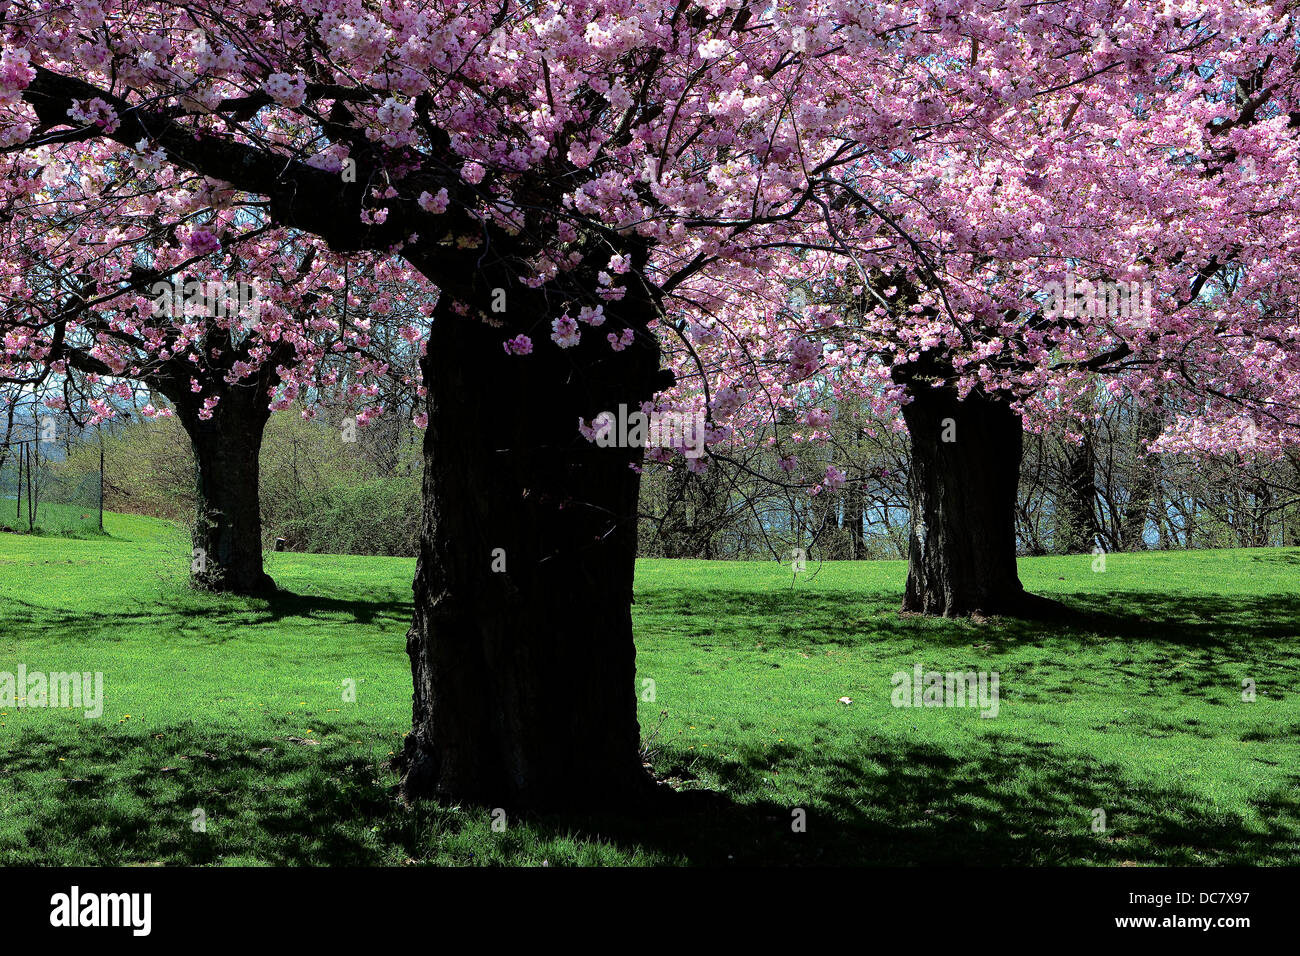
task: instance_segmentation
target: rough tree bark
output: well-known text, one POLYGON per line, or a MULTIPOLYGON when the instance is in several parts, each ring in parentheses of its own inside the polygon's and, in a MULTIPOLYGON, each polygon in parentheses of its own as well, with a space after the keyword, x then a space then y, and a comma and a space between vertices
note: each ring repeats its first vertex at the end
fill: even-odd
POLYGON ((171 388, 164 392, 172 401, 189 438, 195 458, 196 516, 192 538, 194 551, 191 579, 196 586, 211 590, 239 593, 257 593, 275 589, 274 581, 264 572, 259 490, 259 458, 264 429, 269 416, 265 394, 254 386, 238 386, 228 389, 208 420, 199 418, 200 405, 187 393, 171 388))
POLYGON ((1095 458, 1090 437, 1086 436, 1078 446, 1067 444, 1063 450, 1063 469, 1065 485, 1058 502, 1059 520, 1060 550, 1070 554, 1090 551, 1095 547, 1100 528, 1096 514, 1095 458))
MULTIPOLYGON (((422 533, 415 585, 415 613, 407 644, 414 675, 413 724, 397 762, 403 796, 538 810, 624 807, 649 799, 657 790, 642 765, 636 707, 635 658, 630 611, 635 553, 639 448, 601 448, 578 435, 577 422, 626 404, 631 412, 663 386, 657 345, 644 333, 626 352, 613 353, 601 335, 588 332, 580 346, 563 351, 544 341, 526 357, 505 355, 500 330, 440 309, 433 321, 423 371, 428 394, 422 533)), ((623 302, 602 332, 628 324, 644 329, 646 302, 623 302)))
POLYGON ((1128 500, 1124 508, 1120 528, 1120 547, 1126 551, 1145 550, 1146 545, 1144 536, 1147 520, 1159 481, 1160 469, 1160 457, 1155 454, 1147 454, 1143 446, 1158 437, 1162 429, 1162 419, 1159 411, 1141 406, 1136 413, 1135 426, 1137 445, 1136 451, 1137 459, 1134 465, 1128 500))
POLYGON ((953 617, 976 613, 1022 613, 1039 608, 1038 601, 1025 594, 1017 575, 1015 509, 1023 440, 1023 424, 1006 399, 973 392, 963 401, 950 386, 931 387, 925 380, 913 380, 910 391, 913 399, 902 411, 911 438, 909 568, 903 611, 953 617))

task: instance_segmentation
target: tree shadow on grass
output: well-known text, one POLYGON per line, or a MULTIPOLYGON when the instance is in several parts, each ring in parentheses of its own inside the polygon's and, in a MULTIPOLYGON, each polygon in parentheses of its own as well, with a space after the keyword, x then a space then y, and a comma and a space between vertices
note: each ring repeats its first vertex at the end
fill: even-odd
POLYGON ((663 626, 698 643, 749 643, 751 637, 761 637, 764 646, 798 648, 820 644, 852 644, 868 641, 919 638, 929 643, 967 643, 975 635, 1007 646, 1061 639, 1106 637, 1225 649, 1239 647, 1244 640, 1293 642, 1300 630, 1300 595, 1241 596, 1117 591, 1052 595, 1067 607, 1067 616, 1049 621, 1004 617, 981 619, 942 619, 898 614, 899 593, 782 593, 697 587, 688 591, 659 591, 637 604, 638 640, 652 641, 663 626))
POLYGON ((1255 562, 1273 564, 1300 565, 1300 551, 1288 551, 1284 553, 1256 554, 1251 554, 1250 559, 1255 562))
POLYGON ((902 595, 892 592, 856 592, 766 591, 702 587, 685 590, 657 590, 647 595, 638 594, 634 614, 638 644, 651 644, 667 635, 692 641, 698 646, 758 645, 773 649, 894 640, 905 637, 921 638, 928 642, 967 642, 980 627, 967 620, 941 620, 905 617, 898 613, 902 595))
POLYGON ((1153 689, 1218 690, 1231 686, 1239 691, 1246 677, 1270 696, 1286 693, 1300 682, 1300 656, 1294 651, 1300 631, 1300 598, 1288 596, 1170 595, 1146 592, 1108 592, 1104 594, 1075 595, 1069 599, 1087 622, 1086 629, 1064 630, 1062 637, 1117 643, 1134 651, 1124 660, 1113 664, 1117 673, 1150 683, 1153 689))
POLYGON ((801 651, 824 646, 869 648, 875 645, 899 660, 944 650, 977 647, 990 654, 1009 653, 1027 647, 1060 651, 1037 665, 1044 693, 1069 693, 1079 678, 1075 652, 1092 654, 1105 679, 1122 678, 1148 685, 1153 693, 1192 693, 1219 698, 1228 687, 1239 690, 1247 677, 1270 697, 1300 684, 1300 658, 1294 647, 1300 632, 1300 597, 1287 595, 1162 594, 1136 590, 1063 595, 1071 616, 1049 622, 996 617, 981 621, 913 617, 896 614, 898 595, 877 592, 849 602, 843 595, 803 594, 796 597, 744 590, 702 589, 697 592, 657 592, 651 606, 641 605, 636 622, 638 649, 653 649, 658 641, 686 642, 703 654, 723 647, 770 651, 801 651), (1059 673, 1058 685, 1048 689, 1052 668, 1059 673))
POLYGON ((1104 593, 1068 595, 1066 600, 1081 616, 1067 625, 1073 628, 1099 629, 1119 637, 1165 641, 1187 645, 1218 646, 1239 646, 1245 639, 1252 642, 1281 640, 1293 641, 1300 629, 1300 595, 1267 595, 1184 594, 1141 591, 1109 591, 1104 593))
MULTIPOLYGON (((738 755, 738 762, 692 755, 692 761, 741 799, 698 797, 704 808, 680 826, 655 824, 655 846, 692 862, 939 863, 1255 864, 1300 862, 1300 777, 1289 777, 1290 786, 1259 797, 1246 818, 1208 808, 1199 793, 1158 788, 1126 777, 1123 769, 1042 741, 999 740, 996 746, 970 756, 894 743, 865 746, 856 757, 828 756, 825 768, 831 781, 808 796, 808 833, 791 832, 792 807, 753 797, 768 788, 774 750, 731 740, 716 749, 738 755), (1092 833, 1093 811, 1105 811, 1108 831, 1092 833)), ((1248 596, 1120 591, 1058 595, 1073 613, 1050 623, 999 617, 979 623, 902 617, 871 605, 897 605, 897 594, 867 594, 851 606, 842 595, 792 595, 712 588, 698 605, 696 592, 659 592, 649 610, 653 618, 672 622, 673 602, 691 601, 700 617, 739 622, 728 643, 796 650, 823 643, 853 646, 882 640, 897 654, 978 641, 999 652, 1025 645, 1065 650, 1088 646, 1106 680, 1116 677, 1149 684, 1154 694, 1200 694, 1214 704, 1233 697, 1244 675, 1257 679, 1261 694, 1283 693, 1300 682, 1300 658, 1293 649, 1300 630, 1300 598, 1288 595, 1248 596)), ((646 830, 610 819, 600 832, 628 841, 646 838, 646 830)), ((1065 658, 1038 664, 1040 678, 1056 672, 1075 681, 1079 663, 1065 658)), ((1181 719, 1158 727, 1165 735, 1209 735, 1181 719)), ((687 636, 703 648, 709 642, 687 627, 687 636)), ((672 763, 660 769, 669 777, 685 771, 672 763)), ((1046 688, 1049 697, 1069 688, 1046 688)))
POLYGON ((29 733, 3 757, 0 792, 25 810, 20 837, 0 843, 0 863, 115 866, 132 864, 207 865, 232 857, 274 865, 373 865, 383 861, 378 843, 363 838, 371 823, 395 812, 380 770, 348 748, 297 744, 285 737, 236 738, 176 725, 164 729, 157 738, 121 733, 41 741, 29 733))
MULTIPOLYGON (((1099 761, 1040 742, 994 737, 979 754, 957 754, 934 747, 869 737, 857 752, 836 755, 821 765, 818 788, 792 805, 761 795, 774 767, 799 754, 736 743, 732 759, 710 758, 706 766, 727 792, 681 792, 666 802, 670 812, 643 815, 553 816, 525 820, 540 841, 598 841, 658 861, 699 865, 1044 865, 1077 864, 1245 865, 1300 863, 1300 806, 1293 791, 1300 781, 1254 802, 1255 821, 1208 808, 1192 793, 1148 786, 1099 761), (806 833, 792 829, 794 809, 806 810, 806 833), (1097 810, 1105 811, 1106 832, 1092 832, 1097 810)), ((17 863, 209 865, 236 860, 277 865, 371 865, 436 857, 449 812, 428 804, 410 810, 397 803, 389 771, 343 747, 301 745, 280 737, 238 738, 171 726, 158 738, 119 733, 50 742, 26 737, 4 757, 0 793, 24 811, 19 834, 1 830, 0 862, 17 863), (207 832, 194 832, 195 809, 203 810, 207 832)), ((470 809, 461 820, 483 815, 470 809)))
MULTIPOLYGON (((664 819, 602 819, 579 829, 628 846, 643 845, 686 863, 708 865, 1247 865, 1300 863, 1300 805, 1292 792, 1300 777, 1291 778, 1292 789, 1271 794, 1252 804, 1260 819, 1251 823, 1230 812, 1215 812, 1190 792, 1152 787, 1126 777, 1119 769, 1083 755, 1063 753, 1051 744, 1000 739, 985 754, 957 755, 933 747, 878 741, 850 757, 833 757, 824 766, 830 782, 793 806, 764 798, 736 801, 721 793, 678 794, 681 811, 664 819), (806 810, 806 832, 794 831, 794 810, 806 810), (1105 832, 1093 832, 1099 811, 1104 812, 1105 832)), ((728 791, 759 793, 778 755, 741 744, 736 747, 737 762, 714 760, 708 767, 728 791)))
MULTIPOLYGON (((772 769, 803 755, 740 738, 718 748, 732 757, 693 757, 724 791, 677 795, 675 812, 654 816, 542 817, 527 822, 543 838, 599 839, 671 862, 724 865, 933 864, 1300 864, 1300 776, 1253 801, 1248 815, 1213 809, 1195 792, 1151 786, 1115 766, 1046 742, 996 736, 970 754, 869 736, 855 749, 817 758, 819 780, 793 805, 770 797, 772 769), (807 832, 791 829, 794 809, 807 811, 807 832), (1092 832, 1097 810, 1105 811, 1106 832, 1092 832)), ((395 852, 418 861, 436 855, 437 809, 405 810, 394 799, 392 773, 350 747, 300 745, 279 737, 208 732, 191 725, 164 728, 158 738, 83 726, 76 734, 48 741, 28 732, 0 755, 0 798, 24 818, 0 827, 0 862, 149 863, 209 864, 232 858, 282 865, 370 865, 391 861, 395 852), (193 832, 194 809, 206 813, 207 833, 193 832)), ((1300 625, 1300 602, 1292 598, 1116 592, 1065 596, 1080 618, 1051 624, 998 619, 983 624, 902 618, 873 604, 895 604, 898 596, 786 595, 709 588, 701 592, 658 592, 640 608, 639 641, 682 601, 692 605, 684 631, 696 643, 713 637, 695 629, 727 618, 726 642, 764 640, 775 646, 909 639, 919 647, 983 640, 999 644, 1104 640, 1194 649, 1214 681, 1247 665, 1297 672, 1293 642, 1300 625)), ((411 606, 392 592, 378 600, 356 601, 284 592, 250 605, 216 604, 201 609, 224 632, 319 615, 404 628, 411 606)), ((129 614, 96 616, 96 627, 166 627, 200 608, 185 599, 129 614)), ((87 618, 10 601, 19 611, 6 624, 46 628, 60 623, 84 638, 87 618)), ((670 754, 659 771, 680 777, 685 770, 670 754)), ((1131 676, 1152 676, 1146 661, 1131 676)))
POLYGON ((93 612, 52 608, 7 597, 3 604, 3 623, 7 635, 21 635, 24 630, 45 635, 64 632, 81 642, 89 633, 98 632, 101 639, 120 640, 135 629, 152 630, 162 634, 176 629, 177 623, 201 617, 208 643, 223 643, 238 639, 240 628, 259 628, 278 624, 290 619, 369 625, 379 624, 400 637, 409 625, 412 612, 412 599, 399 597, 395 592, 354 600, 278 591, 264 597, 237 602, 192 591, 141 604, 136 611, 93 612))
POLYGON ((270 622, 277 622, 288 617, 310 618, 340 614, 351 617, 354 623, 368 625, 378 621, 402 622, 403 633, 410 622, 413 612, 413 598, 409 593, 399 594, 396 590, 388 589, 383 595, 371 591, 365 599, 348 600, 313 594, 300 594, 280 589, 266 596, 264 612, 270 622))

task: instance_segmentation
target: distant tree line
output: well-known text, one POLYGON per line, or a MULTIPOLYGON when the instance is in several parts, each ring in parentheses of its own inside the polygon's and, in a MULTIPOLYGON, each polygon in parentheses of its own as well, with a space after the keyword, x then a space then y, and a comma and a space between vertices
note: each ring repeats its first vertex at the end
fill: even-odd
MULTIPOLYGON (((1068 427, 1053 426, 1027 435, 1017 502, 1018 552, 1029 555, 1195 548, 1300 546, 1300 456, 1293 454, 1270 460, 1244 452, 1227 458, 1146 453, 1145 446, 1162 427, 1158 417, 1125 401, 1111 401, 1068 427)), ((639 553, 643 557, 790 561, 798 548, 810 561, 905 558, 909 534, 907 437, 862 409, 840 408, 830 426, 831 441, 814 445, 787 471, 765 447, 720 449, 704 471, 647 463, 640 496, 639 553), (832 459, 848 478, 842 487, 816 489, 832 459)), ((262 443, 260 493, 264 546, 269 550, 280 537, 292 551, 413 556, 418 540, 422 432, 403 414, 390 413, 362 427, 350 427, 347 409, 340 405, 307 420, 294 412, 270 417, 262 443)), ((187 524, 195 517, 194 462, 190 441, 175 418, 129 419, 82 431, 58 415, 56 467, 71 475, 98 470, 100 441, 105 453, 105 509, 150 515, 187 524)), ((807 428, 792 420, 781 426, 790 434, 807 428)))
MULTIPOLYGON (((1018 553, 1035 555, 1163 549, 1300 546, 1300 457, 1292 452, 1273 459, 1255 455, 1250 447, 1226 457, 1147 453, 1147 445, 1164 427, 1160 415, 1126 400, 1110 400, 1068 426, 1054 425, 1026 435, 1016 506, 1018 553)), ((790 560, 795 548, 818 560, 905 558, 909 540, 907 437, 862 410, 839 410, 827 448, 815 448, 788 473, 781 472, 774 457, 752 450, 731 461, 717 461, 699 475, 682 468, 646 470, 641 493, 640 553, 646 557, 790 560), (849 478, 842 487, 811 493, 832 460, 849 478)))

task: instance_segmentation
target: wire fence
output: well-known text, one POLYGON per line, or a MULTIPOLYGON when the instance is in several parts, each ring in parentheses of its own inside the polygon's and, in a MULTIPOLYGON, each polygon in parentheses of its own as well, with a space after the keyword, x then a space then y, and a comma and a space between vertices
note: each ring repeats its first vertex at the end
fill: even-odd
POLYGON ((74 468, 69 462, 42 451, 48 442, 36 438, 0 443, 0 530, 34 533, 39 531, 49 533, 90 532, 103 531, 103 503, 104 481, 103 455, 101 450, 97 469, 74 468))

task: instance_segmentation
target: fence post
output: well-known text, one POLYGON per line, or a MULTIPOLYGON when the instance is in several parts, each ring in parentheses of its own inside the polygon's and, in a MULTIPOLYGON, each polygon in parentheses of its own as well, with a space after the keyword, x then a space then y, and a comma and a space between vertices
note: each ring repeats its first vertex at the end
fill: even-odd
POLYGON ((42 489, 41 478, 40 444, 39 440, 34 440, 31 446, 33 450, 33 463, 34 467, 30 469, 29 480, 29 489, 32 494, 29 510, 29 521, 34 531, 34 520, 35 508, 39 507, 40 495, 42 489))
POLYGON ((33 462, 33 455, 35 446, 33 442, 27 442, 27 494, 29 533, 34 532, 33 480, 33 467, 39 465, 39 461, 33 462))

